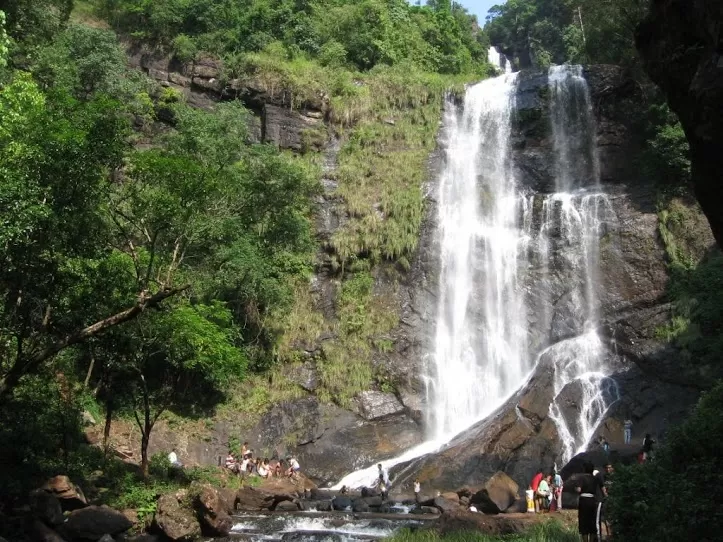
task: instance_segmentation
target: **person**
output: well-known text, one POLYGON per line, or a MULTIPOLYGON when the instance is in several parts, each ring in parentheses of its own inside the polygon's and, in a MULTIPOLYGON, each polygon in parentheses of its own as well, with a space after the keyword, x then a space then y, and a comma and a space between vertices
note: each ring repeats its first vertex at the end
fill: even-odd
POLYGON ((173 448, 171 452, 168 455, 168 459, 171 465, 171 466, 176 467, 182 468, 183 467, 182 463, 178 460, 178 457, 176 452, 176 448, 173 448))
POLYGON ((556 502, 555 511, 562 511, 562 502, 563 484, 563 480, 559 472, 555 471, 554 478, 553 477, 554 497, 556 502))
POLYGON ((643 461, 646 461, 650 459, 655 441, 648 432, 646 434, 643 441, 643 461))
POLYGON ((345 484, 341 489, 340 492, 341 495, 345 495, 348 494, 348 488, 345 484))
POLYGON ((289 464, 289 468, 287 472, 287 476, 290 478, 294 476, 296 473, 300 471, 300 465, 296 458, 292 456, 288 458, 289 464))
POLYGON ((633 422, 629 418, 624 421, 624 442, 625 444, 629 444, 631 443, 632 435, 632 430, 633 422))
POLYGON ((249 450, 248 445, 249 444, 248 442, 244 442, 242 446, 241 452, 241 456, 243 457, 247 454, 249 450))
POLYGON ((603 437, 601 437, 602 441, 601 440, 602 444, 603 451, 607 454, 609 454, 610 448, 610 446, 607 440, 603 437))
POLYGON ((538 501, 536 508, 538 512, 545 512, 548 508, 549 504, 549 500, 551 493, 550 485, 552 477, 551 475, 547 475, 541 479, 538 485, 536 493, 536 497, 538 501))
POLYGON ((258 466, 258 472, 259 476, 265 479, 269 478, 271 474, 271 470, 268 458, 264 458, 263 462, 258 466))
POLYGON ((382 481, 380 481, 379 485, 379 489, 381 494, 382 502, 383 502, 387 501, 388 497, 388 486, 382 481))
POLYGON ((380 484, 383 483, 388 487, 391 485, 388 471, 380 462, 378 465, 378 469, 379 473, 378 475, 380 484))
POLYGON ((280 459, 276 464, 274 468, 274 477, 280 478, 282 475, 282 467, 280 459))
POLYGON ((232 472, 236 472, 237 470, 237 463, 235 458, 231 450, 229 450, 225 460, 225 467, 228 469, 232 472))
POLYGON ((418 505, 419 504, 421 499, 420 495, 421 489, 421 485, 418 479, 414 479, 414 487, 415 501, 418 505))
POLYGON ((578 529, 583 542, 595 542, 597 535, 597 519, 598 505, 596 494, 600 490, 606 497, 606 491, 604 487, 600 485, 600 478, 594 475, 594 465, 587 461, 584 465, 584 474, 578 478, 575 490, 579 494, 578 515, 578 529))
POLYGON ((538 507, 537 490, 540 483, 543 477, 542 471, 538 471, 533 477, 529 488, 533 491, 535 508, 535 512, 539 512, 538 507))
POLYGON ((604 497, 600 502, 598 506, 597 530, 599 540, 602 540, 603 530, 605 533, 607 538, 612 538, 612 530, 610 524, 607 519, 606 508, 606 497, 609 496, 613 480, 614 468, 611 463, 607 463, 604 468, 604 470, 599 476, 599 480, 602 481, 602 487, 604 490, 604 497))

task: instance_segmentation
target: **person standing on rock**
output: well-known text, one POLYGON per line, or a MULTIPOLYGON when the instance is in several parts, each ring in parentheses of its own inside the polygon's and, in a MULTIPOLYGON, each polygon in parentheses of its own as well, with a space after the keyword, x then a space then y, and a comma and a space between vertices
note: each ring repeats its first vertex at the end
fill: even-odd
POLYGON ((608 496, 605 488, 601 483, 600 478, 595 476, 593 473, 595 469, 592 463, 586 462, 584 466, 584 474, 578 479, 577 484, 576 491, 579 495, 578 514, 578 529, 583 542, 596 542, 598 527, 597 521, 598 517, 598 500, 596 497, 597 492, 602 492, 604 496, 608 496))
POLYGON ((418 505, 419 504, 421 499, 420 495, 421 489, 421 485, 418 479, 414 479, 414 487, 415 501, 418 505))
POLYGON ((632 428, 633 424, 632 420, 629 418, 624 421, 624 443, 626 444, 630 444, 632 439, 632 428))
POLYGON ((379 482, 380 486, 383 482, 387 487, 387 488, 391 485, 388 471, 380 462, 378 465, 379 475, 378 473, 379 482))
POLYGON ((561 512, 562 508, 562 500, 563 484, 563 480, 559 472, 556 469, 553 480, 554 490, 554 496, 556 500, 556 510, 561 512))
POLYGON ((650 459, 655 441, 648 432, 644 437, 643 444, 643 461, 646 461, 650 459))

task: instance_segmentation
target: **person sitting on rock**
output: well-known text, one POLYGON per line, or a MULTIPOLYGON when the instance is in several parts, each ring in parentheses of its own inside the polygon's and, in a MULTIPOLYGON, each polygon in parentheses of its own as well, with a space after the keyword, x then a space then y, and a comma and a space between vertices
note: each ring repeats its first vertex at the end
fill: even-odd
POLYGON ((257 467, 258 471, 258 475, 262 478, 266 479, 270 477, 271 473, 271 469, 269 463, 269 458, 265 458, 257 467))
POLYGON ((539 512, 544 512, 548 510, 549 504, 549 499, 551 495, 551 490, 550 486, 552 478, 552 475, 548 475, 542 479, 539 484, 536 492, 536 496, 538 500, 538 504, 537 508, 539 512))
POLYGON ((278 478, 282 477, 283 470, 281 462, 281 460, 279 460, 275 465, 273 472, 274 476, 278 478))
POLYGON ((229 450, 225 460, 225 467, 231 471, 235 473, 237 472, 237 462, 231 450, 229 450))
POLYGON ((289 466, 289 467, 287 471, 287 476, 290 478, 300 471, 300 465, 296 458, 292 456, 288 458, 289 466))
POLYGON ((248 442, 244 442, 242 446, 241 452, 241 456, 244 457, 248 452, 249 451, 248 442))

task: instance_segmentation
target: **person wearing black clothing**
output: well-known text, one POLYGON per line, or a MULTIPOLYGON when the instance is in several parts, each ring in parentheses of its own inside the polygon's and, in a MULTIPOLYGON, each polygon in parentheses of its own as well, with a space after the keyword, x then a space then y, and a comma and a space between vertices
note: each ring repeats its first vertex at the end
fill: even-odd
POLYGON ((606 490, 602 481, 602 477, 593 475, 594 466, 589 462, 584 465, 584 475, 580 477, 576 490, 579 494, 578 515, 578 526, 583 542, 594 542, 597 536, 598 502, 597 494, 601 492, 603 496, 606 496, 606 490))
POLYGON ((643 442, 643 460, 646 461, 650 459, 653 448, 655 441, 648 432, 645 436, 643 442))

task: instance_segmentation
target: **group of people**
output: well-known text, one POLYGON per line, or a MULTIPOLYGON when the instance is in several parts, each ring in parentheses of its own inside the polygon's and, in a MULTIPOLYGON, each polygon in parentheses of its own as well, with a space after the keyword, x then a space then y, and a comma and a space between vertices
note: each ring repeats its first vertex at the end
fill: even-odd
POLYGON ((225 460, 224 466, 232 472, 241 476, 248 476, 255 475, 265 479, 273 477, 285 477, 293 478, 300 470, 300 464, 295 456, 290 456, 286 458, 286 465, 282 459, 271 460, 268 458, 254 458, 254 451, 248 447, 248 442, 244 442, 238 458, 230 449, 225 460))
MULTIPOLYGON (((562 499, 563 481, 561 476, 556 470, 546 475, 541 471, 535 474, 532 480, 528 491, 532 492, 532 497, 534 504, 534 511, 537 513, 552 512, 562 510, 562 499)), ((531 507, 527 507, 531 512, 531 507)))

